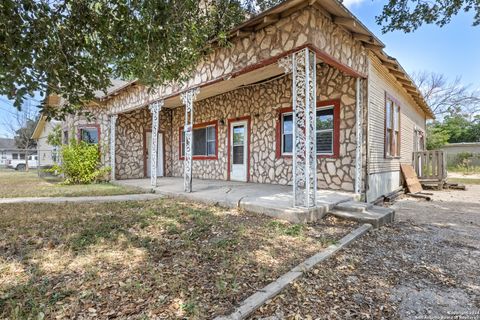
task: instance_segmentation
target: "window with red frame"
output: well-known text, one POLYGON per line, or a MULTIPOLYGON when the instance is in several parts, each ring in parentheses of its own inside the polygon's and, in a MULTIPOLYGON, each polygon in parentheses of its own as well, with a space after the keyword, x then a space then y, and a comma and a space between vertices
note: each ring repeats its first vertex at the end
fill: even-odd
MULTIPOLYGON (((217 151, 216 148, 216 125, 208 125, 208 126, 196 128, 193 129, 193 142, 192 140, 193 148, 193 156, 197 156, 212 157, 216 156, 217 151)), ((182 129, 181 134, 181 157, 184 157, 185 143, 185 139, 184 132, 182 129)))
MULTIPOLYGON (((316 114, 316 142, 317 155, 334 155, 334 150, 335 136, 334 132, 335 128, 335 123, 334 119, 335 115, 334 105, 323 106, 317 107, 316 114)), ((281 114, 281 155, 291 155, 293 151, 293 116, 292 112, 286 112, 281 114)))
POLYGON ((385 124, 385 157, 400 157, 400 107, 397 102, 393 99, 387 96, 386 99, 385 124))
POLYGON ((99 140, 99 131, 97 127, 83 127, 81 128, 80 129, 80 140, 85 142, 89 144, 98 144, 99 140))

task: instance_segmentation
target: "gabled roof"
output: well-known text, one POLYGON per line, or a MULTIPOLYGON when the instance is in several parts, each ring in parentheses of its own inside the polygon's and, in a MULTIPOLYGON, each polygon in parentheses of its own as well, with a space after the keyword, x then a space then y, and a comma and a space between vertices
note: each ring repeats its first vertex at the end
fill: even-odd
MULTIPOLYGON (((42 133, 45 126, 49 121, 48 122, 47 117, 42 115, 37 122, 37 123, 31 138, 32 139, 36 140, 40 138, 42 133)), ((56 123, 60 123, 60 121, 54 120, 50 120, 50 122, 56 123)))
POLYGON ((15 143, 14 139, 10 138, 0 138, 0 150, 16 150, 17 148, 15 144, 15 143))
MULTIPOLYGON (((434 119, 434 115, 424 98, 421 92, 407 73, 397 60, 384 52, 385 44, 378 39, 361 21, 338 0, 285 0, 279 4, 257 15, 252 17, 245 22, 232 29, 229 34, 229 38, 240 37, 244 37, 251 33, 266 27, 276 22, 282 18, 290 15, 294 12, 300 10, 309 6, 313 6, 319 9, 335 23, 351 33, 353 38, 363 43, 364 47, 376 55, 382 63, 417 104, 422 111, 424 111, 428 118, 434 119)), ((137 80, 128 81, 124 81, 117 79, 112 79, 112 86, 107 89, 107 93, 98 90, 95 94, 96 100, 107 100, 132 85, 137 83, 137 80)))
POLYGON ((379 58, 381 62, 390 72, 425 113, 427 117, 433 119, 434 115, 419 89, 398 61, 384 52, 385 44, 378 39, 361 21, 338 0, 285 0, 279 4, 253 17, 247 21, 233 29, 230 33, 230 37, 241 37, 253 31, 258 30, 276 22, 280 19, 308 6, 314 6, 318 8, 326 15, 330 17, 333 22, 341 26, 352 34, 353 38, 363 43, 364 47, 370 50, 379 58))
POLYGON ((106 93, 100 90, 97 91, 93 94, 95 94, 95 98, 101 100, 105 99, 127 87, 132 84, 135 83, 135 80, 131 81, 126 81, 119 79, 111 79, 111 85, 107 88, 106 93))

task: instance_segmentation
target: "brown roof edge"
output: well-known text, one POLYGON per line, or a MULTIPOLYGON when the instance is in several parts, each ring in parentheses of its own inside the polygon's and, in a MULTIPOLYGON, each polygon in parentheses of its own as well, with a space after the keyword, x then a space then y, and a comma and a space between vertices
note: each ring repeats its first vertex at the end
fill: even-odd
POLYGON ((418 87, 395 57, 394 58, 388 55, 382 50, 371 50, 379 59, 380 61, 395 78, 424 112, 426 113, 427 119, 435 119, 435 115, 425 100, 421 92, 418 87))

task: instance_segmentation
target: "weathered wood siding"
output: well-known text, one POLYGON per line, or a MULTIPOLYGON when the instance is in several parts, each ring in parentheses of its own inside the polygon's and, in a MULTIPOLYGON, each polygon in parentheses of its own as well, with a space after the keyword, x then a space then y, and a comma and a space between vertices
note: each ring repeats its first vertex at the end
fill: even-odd
MULTIPOLYGON (((393 182, 388 186, 380 187, 380 188, 373 186, 369 189, 376 189, 376 192, 371 192, 369 200, 375 200, 371 197, 379 196, 383 193, 390 192, 392 188, 397 187, 400 182, 400 163, 411 163, 415 144, 414 140, 415 128, 425 132, 425 114, 417 105, 406 91, 400 84, 388 71, 375 56, 370 56, 370 62, 368 78, 368 92, 369 96, 368 109, 369 124, 368 135, 368 175, 370 176, 382 174, 385 179, 385 174, 390 173, 393 182), (385 158, 385 106, 386 92, 400 103, 400 157, 392 159, 385 158)), ((371 183, 376 183, 376 179, 370 179, 371 183)))

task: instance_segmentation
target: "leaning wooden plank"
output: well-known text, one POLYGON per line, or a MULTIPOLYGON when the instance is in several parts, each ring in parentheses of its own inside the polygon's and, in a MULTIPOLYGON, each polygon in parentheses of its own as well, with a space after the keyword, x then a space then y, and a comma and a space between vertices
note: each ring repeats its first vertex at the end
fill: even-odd
POLYGON ((411 193, 417 193, 423 191, 422 185, 421 184, 412 166, 407 164, 401 164, 401 170, 405 181, 407 186, 407 191, 411 193))

